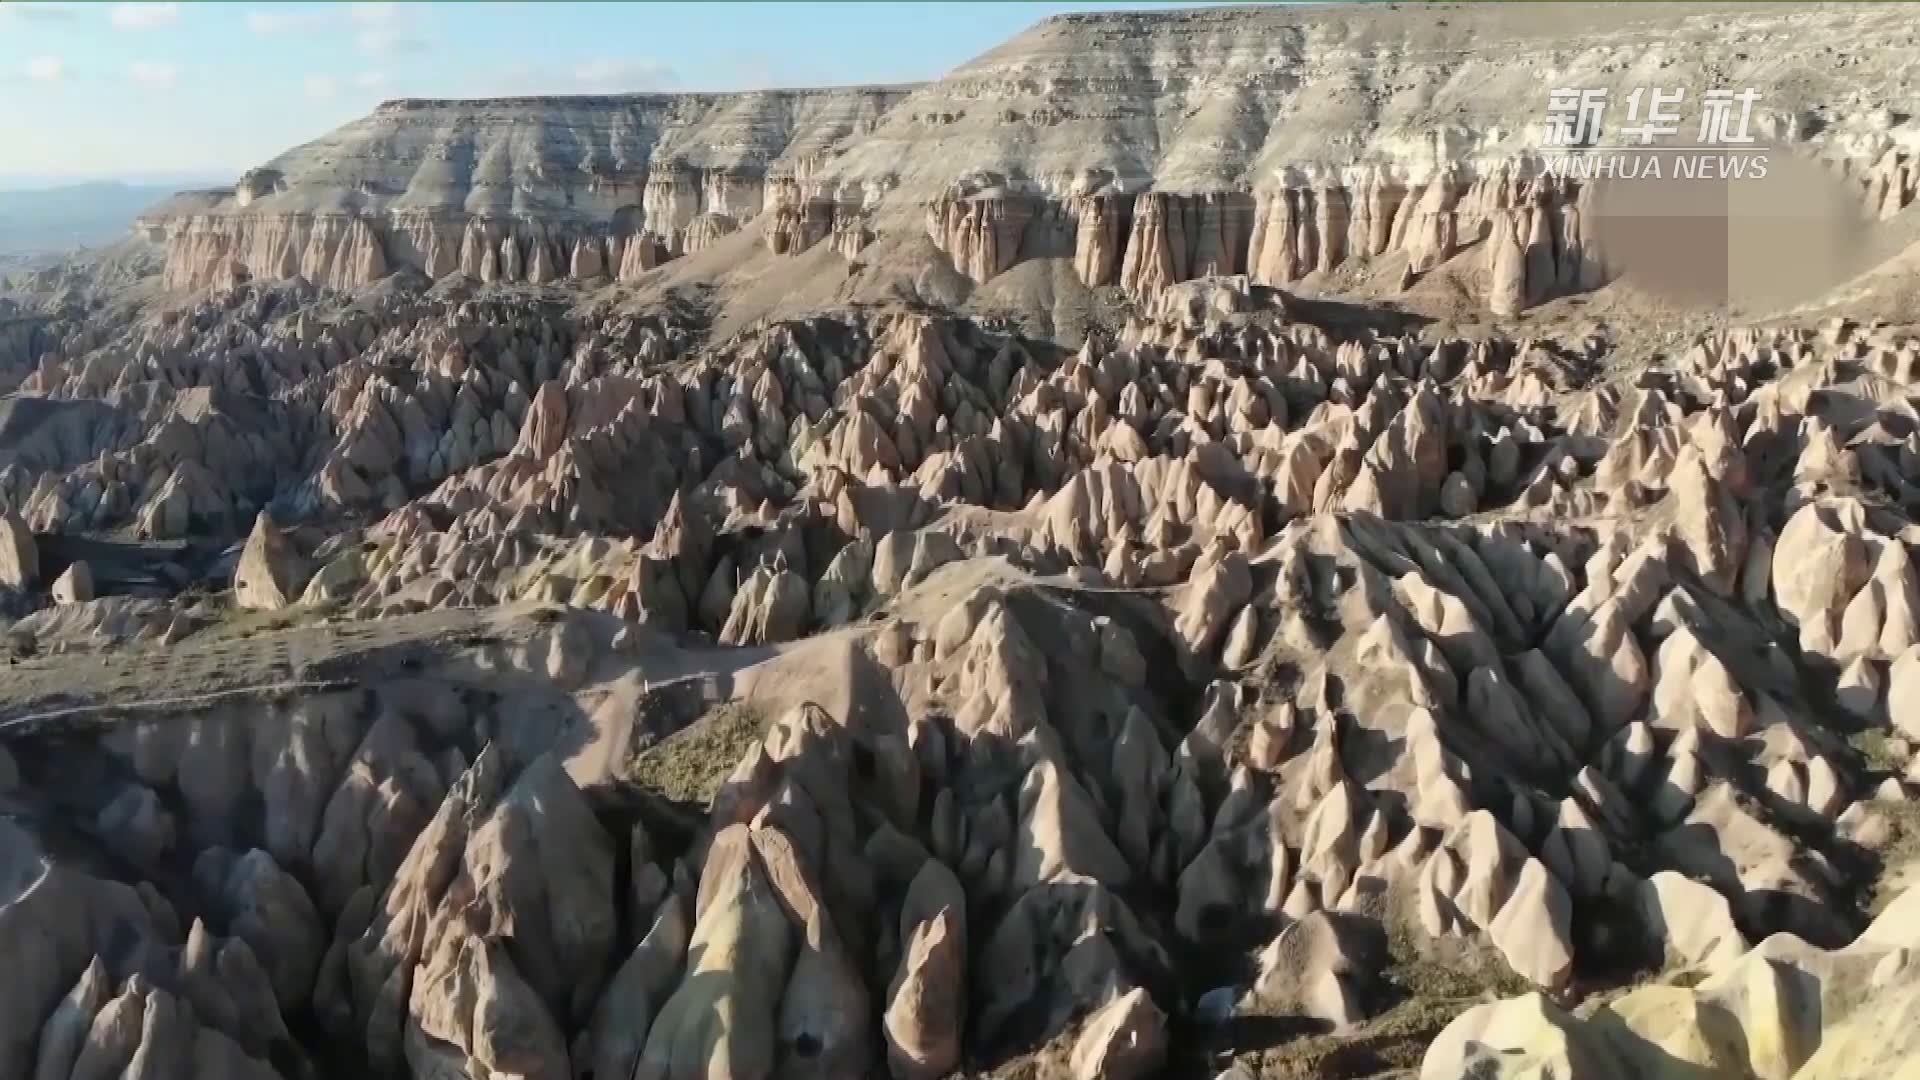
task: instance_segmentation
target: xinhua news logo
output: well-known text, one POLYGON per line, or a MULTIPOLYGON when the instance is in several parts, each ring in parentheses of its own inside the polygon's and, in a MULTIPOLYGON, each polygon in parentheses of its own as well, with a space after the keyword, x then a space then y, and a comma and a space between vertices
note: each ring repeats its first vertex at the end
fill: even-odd
POLYGON ((1549 174, 1578 179, 1696 179, 1704 180, 1765 179, 1768 168, 1768 150, 1753 133, 1754 107, 1761 95, 1755 88, 1707 90, 1690 111, 1685 88, 1637 87, 1624 95, 1625 121, 1608 140, 1607 114, 1613 102, 1607 89, 1556 88, 1549 91, 1544 163, 1549 174))

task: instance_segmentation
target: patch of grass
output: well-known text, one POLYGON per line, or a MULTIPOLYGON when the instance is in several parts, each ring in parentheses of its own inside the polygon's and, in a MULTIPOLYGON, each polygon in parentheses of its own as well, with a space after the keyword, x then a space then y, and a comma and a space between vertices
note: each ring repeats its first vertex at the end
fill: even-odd
POLYGON ((771 723, 757 708, 735 701, 718 705, 686 727, 636 754, 627 771, 631 780, 674 801, 709 805, 719 786, 755 743, 763 739, 771 723))
POLYGON ((1417 1071, 1430 1043, 1445 1026, 1469 1008, 1489 1000, 1517 996, 1536 989, 1512 971, 1490 947, 1473 943, 1448 943, 1445 955, 1428 955, 1419 947, 1425 936, 1399 916, 1386 921, 1389 960, 1383 975, 1397 999, 1388 1009, 1350 1032, 1297 1035, 1256 1053, 1241 1055, 1259 1076, 1304 1080, 1347 1080, 1383 1076, 1403 1076, 1417 1071))
POLYGON ((1883 728, 1869 728, 1848 736, 1847 741, 1862 757, 1868 768, 1874 771, 1899 775, 1905 767, 1904 753, 1897 753, 1887 730, 1883 728))
POLYGON ((1920 804, 1877 800, 1868 804, 1874 812, 1884 816, 1890 824, 1886 841, 1872 849, 1879 862, 1879 869, 1868 895, 1867 910, 1869 915, 1878 915, 1906 888, 1920 884, 1920 804))
POLYGON ((1407 999, 1351 1032, 1306 1035, 1261 1052, 1249 1063, 1258 1077, 1292 1080, 1350 1080, 1387 1075, 1403 1075, 1418 1070, 1426 1050, 1438 1033, 1475 1001, 1434 1001, 1415 997, 1407 999))
POLYGON ((251 610, 238 607, 225 598, 202 606, 202 614, 212 618, 197 635, 204 641, 233 639, 248 640, 263 634, 271 634, 296 628, 315 619, 315 610, 295 605, 276 611, 251 610))
POLYGON ((1447 943, 1449 954, 1442 959, 1424 954, 1418 944, 1417 931, 1400 919, 1390 919, 1388 929, 1390 964, 1386 976, 1413 998, 1435 1002, 1484 1000, 1520 996, 1536 989, 1530 982, 1513 972, 1496 952, 1484 945, 1467 941, 1447 943))

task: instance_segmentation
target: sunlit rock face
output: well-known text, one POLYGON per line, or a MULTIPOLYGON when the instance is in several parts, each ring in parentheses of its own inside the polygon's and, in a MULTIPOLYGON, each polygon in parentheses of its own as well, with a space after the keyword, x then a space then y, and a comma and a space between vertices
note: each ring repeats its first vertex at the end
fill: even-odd
POLYGON ((717 236, 713 220, 750 221, 767 209, 769 176, 799 173, 841 139, 868 129, 906 91, 875 87, 827 91, 389 102, 374 113, 247 174, 231 193, 196 193, 156 208, 143 217, 143 229, 169 243, 166 283, 177 288, 207 285, 236 265, 255 278, 303 277, 317 284, 357 287, 405 266, 437 279, 459 271, 479 281, 548 282, 638 273, 647 254, 625 255, 631 244, 644 244, 656 261, 699 249, 717 236))
POLYGON ((1632 89, 1646 85, 1685 90, 1689 123, 1709 89, 1752 88, 1760 95, 1747 134, 1770 149, 1820 160, 1864 218, 1889 216, 1913 200, 1919 179, 1908 117, 1891 112, 1887 80, 1911 58, 1892 11, 1684 8, 1546 15, 1540 10, 1359 10, 1334 5, 1312 9, 1065 16, 1047 21, 931 84, 837 90, 468 101, 399 101, 249 173, 229 192, 188 194, 145 215, 141 229, 168 242, 167 283, 185 288, 244 275, 356 287, 404 266, 438 279, 457 272, 483 282, 627 281, 748 227, 773 254, 799 254, 825 242, 850 259, 876 237, 921 229, 967 279, 984 283, 1027 259, 1069 257, 1080 280, 1146 297, 1177 281, 1239 272, 1273 285, 1381 264, 1410 284, 1468 251, 1475 299, 1499 315, 1598 285, 1633 259, 1606 256, 1602 212, 1581 180, 1554 175, 1548 89, 1602 90, 1622 116, 1632 89), (1846 67, 1821 62, 1834 48, 1866 39, 1878 43, 1846 67), (1824 72, 1820 89, 1782 77, 1794 57, 1824 72), (1653 51, 1626 46, 1628 39, 1667 42, 1653 51))
POLYGON ((1894 69, 1808 59, 1892 35, 1882 9, 1468 7, 1123 14, 1053 20, 923 88, 393 105, 216 193, 184 194, 145 223, 159 238, 12 278, 0 311, 0 960, 0 1077, 570 1077, 1290 1076, 1357 1060, 1431 1077, 1706 1075, 1804 1080, 1890 1075, 1914 1056, 1915 798, 1920 796, 1920 336, 1911 317, 1913 251, 1894 250, 1813 305, 1685 307, 1627 277, 1642 250, 1606 222, 1621 190, 1550 176, 1529 117, 1545 85, 1799 71, 1770 90, 1800 118, 1766 135, 1819 151, 1818 175, 1874 214, 1911 197, 1901 117, 1798 100, 1873 101, 1894 69))

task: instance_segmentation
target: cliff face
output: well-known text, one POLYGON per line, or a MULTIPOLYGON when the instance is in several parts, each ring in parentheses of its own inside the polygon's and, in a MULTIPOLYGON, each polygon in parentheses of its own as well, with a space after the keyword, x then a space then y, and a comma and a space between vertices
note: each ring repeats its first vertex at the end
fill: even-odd
POLYGON ((358 286, 405 265, 437 278, 459 271, 481 280, 535 281, 633 275, 694 249, 767 210, 768 191, 784 176, 804 175, 838 140, 868 131, 885 110, 905 95, 899 88, 867 87, 844 90, 472 101, 398 101, 246 174, 231 192, 185 195, 148 213, 140 226, 170 246, 166 277, 172 286, 201 286, 240 269, 255 277, 301 276, 336 286, 358 286))
POLYGON ((1149 295, 1175 282, 1214 273, 1247 273, 1258 283, 1283 284, 1354 261, 1394 255, 1417 277, 1471 247, 1483 253, 1488 306, 1509 311, 1597 282, 1608 273, 1591 202, 1578 183, 1545 174, 1549 89, 1603 89, 1611 101, 1604 143, 1622 143, 1630 93, 1641 86, 1686 91, 1679 142, 1689 143, 1707 90, 1757 89, 1751 133, 1761 148, 1811 155, 1855 182, 1861 209, 1884 217, 1914 201, 1920 130, 1887 108, 1904 97, 1897 71, 1920 54, 1883 11, 1841 6, 1807 10, 1650 5, 1550 9, 1534 5, 1411 6, 1403 10, 1334 5, 1275 10, 1074 16, 1051 20, 909 97, 815 179, 822 191, 851 189, 885 176, 896 196, 971 209, 928 214, 929 231, 961 271, 979 280, 1029 257, 1054 254, 1062 218, 1080 279, 1149 295), (1036 223, 1023 237, 1008 237, 1019 220, 1036 223), (1875 43, 1870 56, 1852 54, 1862 40, 1875 43))
POLYGON ((1679 4, 1570 9, 1549 5, 1351 6, 1070 16, 1049 20, 936 82, 914 87, 590 98, 398 102, 247 174, 230 193, 176 200, 142 222, 170 242, 169 283, 196 287, 243 273, 356 286, 404 265, 436 278, 458 271, 483 281, 631 278, 751 224, 772 253, 793 254, 825 242, 849 257, 879 233, 922 228, 968 278, 982 282, 1031 257, 1069 258, 1083 281, 1148 296, 1191 277, 1245 272, 1261 283, 1287 283, 1355 261, 1395 255, 1414 278, 1472 246, 1484 253, 1489 306, 1513 310, 1604 277, 1605 264, 1579 184, 1542 174, 1550 88, 1608 90, 1611 143, 1635 87, 1685 89, 1685 141, 1708 89, 1757 89, 1752 134, 1768 149, 1809 153, 1852 180, 1864 211, 1886 215, 1912 202, 1920 185, 1920 129, 1901 112, 1901 71, 1920 56, 1899 12, 1860 5, 1799 9, 1679 4), (1872 55, 1839 62, 1860 40, 1876 43, 1872 55))

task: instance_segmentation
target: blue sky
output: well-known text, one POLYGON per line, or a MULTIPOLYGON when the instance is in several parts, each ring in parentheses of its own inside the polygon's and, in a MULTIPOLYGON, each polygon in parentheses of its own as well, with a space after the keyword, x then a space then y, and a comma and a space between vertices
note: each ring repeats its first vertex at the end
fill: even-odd
POLYGON ((0 0, 0 187, 104 177, 164 180, 225 179, 362 114, 384 99, 829 85, 932 79, 1052 13, 1125 7, 1124 2, 1086 3, 395 4, 173 3, 22 3, 0 0))

